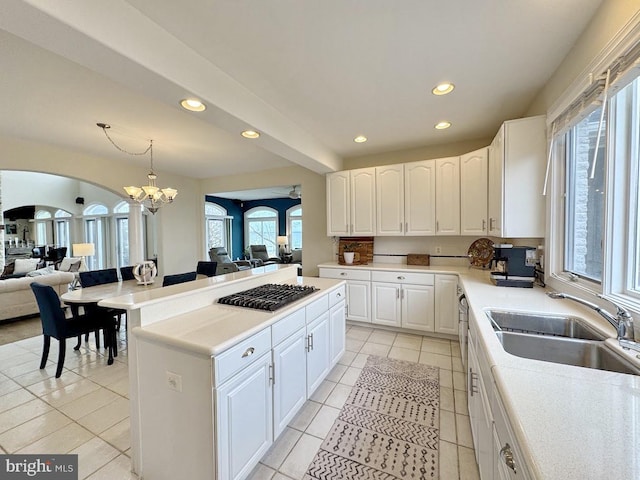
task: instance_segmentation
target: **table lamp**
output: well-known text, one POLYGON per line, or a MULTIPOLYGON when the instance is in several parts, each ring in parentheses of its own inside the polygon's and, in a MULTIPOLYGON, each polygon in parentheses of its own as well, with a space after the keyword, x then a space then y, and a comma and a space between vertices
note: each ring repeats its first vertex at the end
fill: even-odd
POLYGON ((79 270, 84 271, 87 269, 85 259, 85 257, 95 255, 95 247, 94 243, 81 243, 72 245, 73 257, 82 257, 81 265, 79 270))
POLYGON ((282 255, 286 253, 287 236, 278 236, 277 239, 277 243, 279 246, 279 254, 282 255))

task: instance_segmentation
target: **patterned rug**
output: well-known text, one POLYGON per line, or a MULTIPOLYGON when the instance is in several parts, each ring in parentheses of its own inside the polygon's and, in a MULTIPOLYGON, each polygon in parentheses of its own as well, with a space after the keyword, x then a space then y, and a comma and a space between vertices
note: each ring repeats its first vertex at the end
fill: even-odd
POLYGON ((437 479, 439 475, 438 454, 439 428, 439 371, 437 367, 369 355, 367 362, 338 417, 310 465, 305 476, 305 480, 353 479, 382 479, 386 480, 407 479, 437 479))

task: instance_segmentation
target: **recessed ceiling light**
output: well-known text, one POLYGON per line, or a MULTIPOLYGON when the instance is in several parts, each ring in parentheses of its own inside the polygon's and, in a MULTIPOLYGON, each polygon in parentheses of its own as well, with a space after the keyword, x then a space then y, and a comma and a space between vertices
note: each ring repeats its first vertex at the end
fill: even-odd
POLYGON ((434 126, 435 129, 446 129, 450 127, 451 127, 451 123, 447 121, 441 121, 434 126))
POLYGON ((181 106, 187 110, 196 112, 200 112, 206 110, 206 106, 200 101, 196 99, 184 99, 180 101, 181 106))
POLYGON ((440 84, 433 88, 432 93, 435 95, 445 95, 453 91, 455 87, 452 83, 444 82, 440 84))
POLYGON ((251 139, 255 139, 259 137, 260 135, 260 133, 256 131, 252 130, 246 130, 242 132, 241 131, 241 135, 246 138, 251 139))
POLYGON ((360 135, 354 138, 354 142, 359 143, 363 143, 367 141, 367 137, 363 136, 364 135, 360 135))

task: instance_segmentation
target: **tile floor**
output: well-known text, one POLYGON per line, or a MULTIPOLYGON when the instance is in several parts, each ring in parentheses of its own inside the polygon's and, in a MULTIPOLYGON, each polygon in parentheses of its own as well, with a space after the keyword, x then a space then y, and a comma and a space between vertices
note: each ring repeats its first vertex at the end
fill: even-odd
MULTIPOLYGON (((57 356, 57 342, 53 340, 48 365, 44 371, 38 369, 42 345, 40 336, 0 346, 0 453, 79 453, 79 478, 94 480, 135 479, 130 472, 130 457, 128 379, 126 341, 121 333, 119 355, 112 366, 107 367, 103 349, 97 350, 92 340, 78 352, 72 351, 70 339, 63 373, 60 379, 53 378, 57 356)), ((457 342, 350 325, 347 329, 347 351, 337 365, 250 475, 251 480, 280 480, 301 479, 306 469, 339 413, 369 354, 434 365, 440 368, 441 415, 440 420, 440 480, 474 480, 479 478, 472 445, 466 399, 466 385, 457 342)))

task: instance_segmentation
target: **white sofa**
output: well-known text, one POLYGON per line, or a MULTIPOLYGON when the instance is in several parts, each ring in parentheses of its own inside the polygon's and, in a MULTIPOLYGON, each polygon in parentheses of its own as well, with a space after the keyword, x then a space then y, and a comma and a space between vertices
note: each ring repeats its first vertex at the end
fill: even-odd
POLYGON ((4 320, 17 317, 39 313, 38 306, 34 295, 30 287, 31 282, 36 282, 53 286, 57 293, 60 295, 67 292, 69 285, 75 278, 73 273, 57 271, 51 274, 32 277, 9 278, 0 281, 0 320, 4 320))

